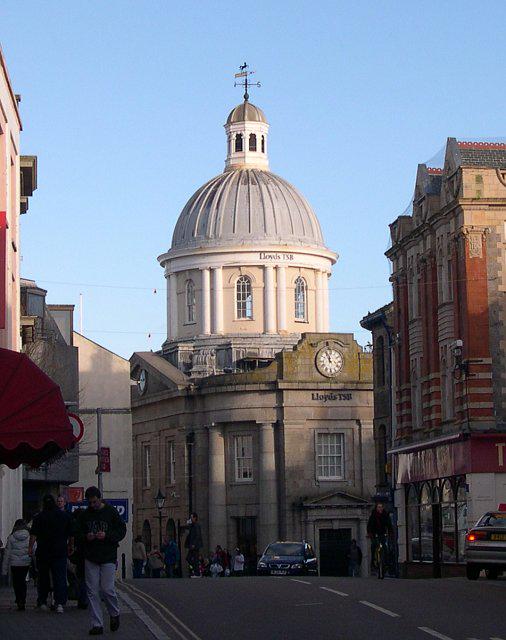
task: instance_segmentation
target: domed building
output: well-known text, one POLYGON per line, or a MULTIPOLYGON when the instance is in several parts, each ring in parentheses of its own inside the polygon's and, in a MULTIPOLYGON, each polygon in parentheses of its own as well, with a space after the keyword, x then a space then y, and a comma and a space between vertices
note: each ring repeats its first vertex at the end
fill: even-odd
POLYGON ((327 332, 329 323, 328 280, 337 255, 325 247, 319 222, 309 203, 290 183, 269 171, 268 152, 268 125, 264 112, 246 100, 231 111, 226 121, 227 155, 224 172, 211 179, 196 191, 184 207, 175 226, 171 248, 158 258, 167 278, 167 340, 163 346, 163 353, 170 362, 186 373, 198 376, 250 366, 252 360, 269 361, 282 349, 293 346, 304 332, 327 332))
POLYGON ((178 218, 169 250, 158 258, 167 280, 167 337, 158 353, 136 351, 131 358, 133 424, 134 436, 134 535, 142 535, 147 545, 167 535, 182 544, 187 515, 194 510, 199 513, 205 549, 241 547, 253 573, 258 556, 269 542, 280 540, 305 540, 319 558, 321 571, 330 575, 347 574, 346 553, 351 537, 358 539, 367 557, 366 524, 374 482, 374 447, 372 439, 372 354, 364 352, 350 333, 329 333, 329 276, 338 256, 325 246, 321 226, 309 203, 295 187, 269 170, 268 151, 269 126, 263 111, 246 100, 231 111, 225 125, 227 152, 224 171, 204 184, 191 196, 178 218), (163 500, 156 506, 155 493, 163 500))

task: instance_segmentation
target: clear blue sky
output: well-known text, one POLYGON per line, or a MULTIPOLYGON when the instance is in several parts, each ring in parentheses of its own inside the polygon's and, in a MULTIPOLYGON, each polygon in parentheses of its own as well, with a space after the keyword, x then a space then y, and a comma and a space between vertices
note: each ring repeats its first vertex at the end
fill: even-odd
POLYGON ((355 332, 363 345, 370 336, 358 326, 360 317, 391 299, 385 253, 388 243, 388 223, 404 210, 411 198, 417 164, 431 158, 444 144, 446 137, 480 138, 505 134, 506 87, 504 79, 506 4, 498 2, 254 2, 176 2, 148 0, 3 1, 0 6, 0 38, 16 93, 22 94, 21 112, 24 125, 22 152, 39 157, 39 186, 22 221, 22 273, 47 288, 49 302, 78 304, 81 291, 84 295, 84 334, 128 358, 134 350, 158 349, 165 336, 165 282, 156 257, 168 248, 176 219, 185 202, 202 183, 222 170, 225 153, 223 124, 230 109, 241 100, 241 91, 233 88, 233 73, 247 59, 263 85, 251 99, 265 110, 270 122, 270 168, 297 186, 313 206, 321 222, 327 245, 341 255, 331 280, 331 329, 355 332))

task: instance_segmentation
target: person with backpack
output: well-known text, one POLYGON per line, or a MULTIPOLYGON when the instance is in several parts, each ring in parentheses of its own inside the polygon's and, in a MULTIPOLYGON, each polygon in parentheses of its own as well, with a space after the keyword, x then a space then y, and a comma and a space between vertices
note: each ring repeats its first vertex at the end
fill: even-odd
POLYGON ((18 519, 15 523, 12 532, 7 539, 2 569, 5 576, 10 569, 17 608, 21 611, 25 610, 27 590, 27 584, 26 579, 31 562, 31 558, 29 554, 29 546, 30 534, 27 526, 23 519, 18 519))
POLYGON ((104 631, 101 599, 103 599, 110 617, 110 630, 114 632, 118 630, 120 625, 120 615, 118 599, 115 588, 115 576, 117 561, 117 550, 119 543, 126 535, 126 526, 115 508, 102 500, 101 491, 96 487, 92 486, 85 491, 85 498, 88 503, 88 508, 79 514, 76 529, 77 544, 82 543, 85 562, 85 575, 91 622, 90 635, 102 635, 104 631))
POLYGON ((47 609, 47 601, 51 586, 50 575, 52 580, 55 611, 62 615, 67 599, 67 561, 69 548, 72 538, 72 526, 70 514, 57 508, 55 498, 49 494, 43 497, 42 511, 34 517, 31 531, 29 547, 29 556, 33 555, 34 545, 37 544, 35 553, 38 573, 38 581, 37 585, 38 591, 37 606, 42 609, 47 609))

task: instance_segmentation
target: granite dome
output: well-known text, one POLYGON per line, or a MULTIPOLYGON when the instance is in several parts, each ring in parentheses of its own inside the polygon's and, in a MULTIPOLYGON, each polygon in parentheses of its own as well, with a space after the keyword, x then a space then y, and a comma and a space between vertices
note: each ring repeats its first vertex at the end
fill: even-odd
POLYGON ((202 246, 215 246, 239 244, 272 245, 298 244, 302 246, 324 247, 321 229, 315 214, 306 200, 291 184, 271 172, 255 169, 238 169, 220 174, 199 188, 186 204, 176 224, 172 241, 172 249, 194 248, 202 246))

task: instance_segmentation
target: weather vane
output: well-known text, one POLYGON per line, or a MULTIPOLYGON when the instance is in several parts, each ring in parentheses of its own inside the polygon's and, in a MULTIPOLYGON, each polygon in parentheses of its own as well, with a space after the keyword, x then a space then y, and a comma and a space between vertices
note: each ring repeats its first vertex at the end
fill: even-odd
POLYGON ((234 82, 234 87, 239 86, 243 86, 245 89, 244 98, 245 102, 249 100, 248 88, 252 86, 261 87, 261 82, 252 83, 248 81, 249 76, 253 75, 256 71, 248 71, 249 65, 245 62, 239 66, 240 72, 235 74, 235 78, 244 78, 244 81, 238 81, 234 82))

